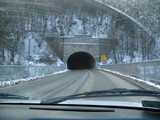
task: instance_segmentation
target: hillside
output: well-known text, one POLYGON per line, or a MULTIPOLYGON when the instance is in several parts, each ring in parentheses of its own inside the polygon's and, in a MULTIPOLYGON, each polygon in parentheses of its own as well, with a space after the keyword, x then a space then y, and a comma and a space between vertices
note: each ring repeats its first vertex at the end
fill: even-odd
POLYGON ((152 33, 156 38, 160 38, 160 0, 98 0, 117 9, 120 10, 128 15, 132 17, 138 21, 152 31, 152 33))
POLYGON ((119 41, 113 46, 114 50, 108 55, 109 63, 121 63, 142 61, 145 60, 158 59, 159 55, 159 49, 156 45, 157 40, 149 36, 150 35, 137 25, 126 18, 99 4, 90 0, 63 0, 63 3, 59 0, 45 0, 45 2, 41 0, 38 2, 34 1, 18 0, 0 0, 0 20, 1 24, 0 29, 1 33, 0 56, 0 64, 21 64, 25 65, 29 64, 36 65, 42 64, 46 65, 55 64, 59 60, 52 48, 50 48, 45 40, 45 35, 49 33, 56 36, 73 36, 77 34, 88 34, 93 37, 108 38, 114 38, 119 41), (134 29, 129 29, 132 27, 134 29))

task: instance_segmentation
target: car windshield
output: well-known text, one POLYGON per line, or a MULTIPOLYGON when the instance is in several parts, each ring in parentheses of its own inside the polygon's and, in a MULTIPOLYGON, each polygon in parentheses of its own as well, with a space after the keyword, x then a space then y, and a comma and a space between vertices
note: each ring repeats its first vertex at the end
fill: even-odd
POLYGON ((57 103, 68 100, 75 100, 81 99, 89 101, 114 101, 140 103, 145 100, 150 101, 160 101, 160 11, 160 0, 0 0, 0 103, 8 102, 23 103, 23 101, 28 103, 40 101, 51 103, 57 103))

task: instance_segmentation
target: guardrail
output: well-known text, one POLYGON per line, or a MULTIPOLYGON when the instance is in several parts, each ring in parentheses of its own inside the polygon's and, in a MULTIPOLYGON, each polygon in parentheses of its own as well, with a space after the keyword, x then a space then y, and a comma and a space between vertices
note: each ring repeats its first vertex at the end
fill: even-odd
POLYGON ((28 66, 12 65, 0 65, 0 81, 7 81, 19 79, 23 78, 34 77, 45 75, 47 74, 51 74, 55 72, 62 71, 60 70, 64 70, 66 69, 66 65, 58 66, 28 66))
POLYGON ((156 60, 152 61, 138 62, 137 63, 121 64, 107 65, 103 65, 99 67, 101 68, 108 69, 110 70, 119 72, 124 74, 128 74, 134 77, 136 77, 142 79, 146 81, 150 81, 155 83, 156 84, 160 84, 160 60, 156 60))

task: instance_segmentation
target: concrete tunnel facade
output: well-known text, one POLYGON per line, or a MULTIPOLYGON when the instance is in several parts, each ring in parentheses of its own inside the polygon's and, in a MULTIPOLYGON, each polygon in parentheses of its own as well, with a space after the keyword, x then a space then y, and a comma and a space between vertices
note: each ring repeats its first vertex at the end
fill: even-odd
POLYGON ((51 37, 47 39, 48 45, 53 49, 56 54, 63 62, 67 64, 67 68, 72 70, 81 69, 93 69, 96 67, 96 63, 101 61, 100 58, 100 56, 105 54, 105 55, 109 54, 112 49, 112 43, 109 41, 114 41, 115 39, 98 38, 94 38, 89 35, 81 34, 83 35, 76 35, 73 37, 51 37))
POLYGON ((96 64, 96 62, 93 56, 90 54, 86 52, 77 52, 75 53, 74 53, 70 56, 69 57, 67 61, 67 65, 68 69, 72 70, 85 69, 94 69, 96 64))

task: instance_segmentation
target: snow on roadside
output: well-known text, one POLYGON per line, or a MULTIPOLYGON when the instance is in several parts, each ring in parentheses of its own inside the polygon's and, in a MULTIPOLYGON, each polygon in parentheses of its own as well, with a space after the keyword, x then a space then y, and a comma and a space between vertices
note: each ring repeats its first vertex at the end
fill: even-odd
POLYGON ((13 85, 21 83, 26 82, 32 81, 44 78, 50 76, 59 74, 64 73, 68 71, 68 69, 64 70, 52 73, 52 74, 43 75, 35 77, 21 78, 21 79, 6 81, 0 81, 0 87, 12 86, 13 85))
POLYGON ((98 69, 102 70, 116 74, 126 77, 130 78, 137 81, 143 82, 149 85, 157 88, 160 89, 160 85, 158 85, 154 83, 149 81, 145 81, 141 79, 134 77, 133 77, 129 75, 123 74, 119 72, 115 71, 112 71, 108 69, 104 69, 98 68, 98 69))

